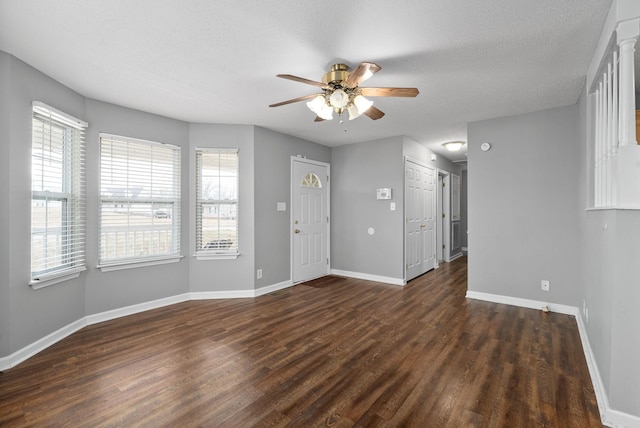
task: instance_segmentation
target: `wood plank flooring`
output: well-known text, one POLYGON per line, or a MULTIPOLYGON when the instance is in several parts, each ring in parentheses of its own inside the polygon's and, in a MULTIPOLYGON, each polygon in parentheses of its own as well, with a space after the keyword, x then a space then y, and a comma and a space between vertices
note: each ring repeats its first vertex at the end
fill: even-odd
POLYGON ((253 299, 186 302, 86 327, 0 376, 0 426, 145 427, 179 427, 196 426, 227 427, 279 426, 299 427, 601 427, 599 414, 574 317, 466 299, 466 257, 430 272, 402 287, 330 276, 253 299))

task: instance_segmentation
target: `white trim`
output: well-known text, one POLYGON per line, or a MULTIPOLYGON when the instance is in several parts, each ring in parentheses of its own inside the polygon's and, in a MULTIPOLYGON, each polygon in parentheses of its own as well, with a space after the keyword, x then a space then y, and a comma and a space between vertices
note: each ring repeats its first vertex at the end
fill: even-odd
POLYGON ((473 299, 534 309, 541 309, 546 306, 550 311, 574 316, 576 320, 585 358, 590 375, 600 413, 602 423, 608 427, 619 428, 640 428, 640 417, 615 410, 610 408, 607 394, 598 368, 597 363, 589 342, 585 326, 578 308, 565 305, 554 304, 532 300, 472 291, 467 291, 466 297, 473 299))
POLYGON ((132 305, 86 316, 86 324, 91 325, 142 312, 184 302, 189 300, 189 295, 187 293, 178 295, 159 299, 132 305))
POLYGON ((70 126, 84 131, 83 128, 88 128, 88 123, 62 111, 55 108, 45 103, 38 101, 32 101, 32 109, 37 113, 42 115, 51 117, 70 126))
POLYGON ((173 255, 171 256, 161 257, 145 260, 142 259, 105 263, 97 265, 97 268, 101 269, 102 272, 107 272, 135 268, 173 263, 181 261, 182 255, 173 255))
POLYGON ((43 288, 65 281, 73 279, 79 277, 80 273, 86 270, 85 266, 77 268, 59 272, 49 275, 43 275, 37 278, 32 279, 29 283, 33 290, 37 290, 43 288))
POLYGON ((458 258, 462 257, 463 256, 462 249, 461 252, 457 253, 453 255, 449 258, 449 262, 451 262, 458 258))
POLYGON ((586 208, 585 211, 607 211, 628 210, 640 210, 640 205, 628 205, 624 206, 618 205, 616 206, 612 206, 594 207, 586 208))
POLYGON ((197 252, 193 255, 198 261, 209 260, 234 260, 239 257, 240 253, 217 254, 211 253, 201 252, 197 252))
POLYGON ((406 285, 406 281, 402 278, 396 278, 374 275, 363 273, 355 272, 333 269, 331 269, 331 274, 341 276, 352 278, 379 282, 389 284, 402 286, 406 285))
POLYGON ((285 281, 275 284, 259 288, 255 290, 255 297, 256 297, 290 287, 294 285, 291 280, 287 280, 289 281, 285 281))
POLYGON ((81 329, 87 325, 86 317, 84 317, 67 325, 26 346, 10 355, 9 356, 0 358, 0 370, 6 370, 16 366, 22 362, 42 351, 81 329))
POLYGON ((206 300, 225 299, 246 298, 250 298, 255 297, 255 290, 226 290, 224 291, 216 291, 194 292, 189 293, 190 300, 206 300))
POLYGON ((516 306, 533 309, 541 310, 546 307, 549 311, 559 313, 576 316, 578 315, 578 308, 571 306, 552 303, 527 299, 518 298, 509 296, 500 295, 471 291, 468 290, 465 297, 479 300, 516 306))
MULTIPOLYGON (((327 264, 325 272, 326 275, 330 274, 331 258, 331 179, 331 167, 330 163, 308 159, 306 156, 298 155, 290 156, 290 172, 289 176, 290 186, 290 203, 291 207, 290 212, 290 225, 294 226, 294 212, 293 208, 294 198, 294 184, 293 179, 295 162, 306 163, 326 168, 327 177, 326 188, 327 220, 326 236, 327 242, 326 254, 327 264)), ((293 282, 294 276, 294 228, 291 226, 290 233, 290 277, 293 282)), ((297 282, 305 282, 313 278, 307 278, 297 282)))

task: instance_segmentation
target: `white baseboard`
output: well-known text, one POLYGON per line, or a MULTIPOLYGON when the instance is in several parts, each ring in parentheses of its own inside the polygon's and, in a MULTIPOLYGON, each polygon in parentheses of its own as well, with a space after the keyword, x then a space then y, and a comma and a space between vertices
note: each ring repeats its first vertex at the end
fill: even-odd
POLYGON ((640 428, 640 418, 636 416, 615 410, 610 408, 607 394, 602 381, 595 357, 591 348, 585 326, 582 317, 578 308, 570 306, 549 303, 545 302, 500 295, 470 291, 467 291, 466 296, 468 298, 496 303, 505 304, 539 310, 546 306, 550 311, 564 314, 573 315, 576 319, 584 353, 599 408, 602 423, 608 427, 619 428, 640 428))
POLYGON ((255 297, 270 293, 293 286, 293 285, 292 281, 288 280, 283 282, 264 287, 259 288, 255 290, 255 297))
POLYGON ((450 262, 457 259, 458 258, 462 257, 464 254, 461 252, 455 254, 450 256, 449 261, 450 262))
POLYGON ((191 292, 133 305, 86 316, 67 325, 28 345, 8 356, 0 358, 0 371, 9 369, 15 366, 79 330, 86 326, 162 307, 191 300, 199 300, 241 298, 252 298, 293 285, 290 280, 255 290, 236 290, 209 292, 191 292))
POLYGON ((406 281, 404 279, 398 278, 387 277, 362 273, 332 269, 331 270, 331 274, 335 275, 348 277, 351 278, 367 280, 402 286, 406 285, 406 281))
POLYGON ((83 318, 67 325, 30 344, 8 356, 0 358, 0 370, 6 370, 17 365, 45 349, 51 346, 70 335, 78 331, 87 325, 86 317, 83 318))
POLYGON ((98 323, 115 319, 126 316, 131 315, 149 310, 158 308, 190 300, 188 293, 178 295, 142 303, 128 306, 91 315, 85 317, 87 325, 92 325, 98 323))
POLYGON ((223 299, 246 298, 251 298, 256 296, 254 290, 228 290, 226 291, 221 291, 199 292, 193 292, 189 293, 190 300, 208 300, 223 299))
POLYGON ((576 316, 578 315, 578 308, 576 307, 552 303, 519 298, 508 296, 500 295, 471 291, 467 291, 466 296, 468 298, 496 303, 506 304, 515 306, 541 310, 546 306, 550 310, 548 311, 576 316))

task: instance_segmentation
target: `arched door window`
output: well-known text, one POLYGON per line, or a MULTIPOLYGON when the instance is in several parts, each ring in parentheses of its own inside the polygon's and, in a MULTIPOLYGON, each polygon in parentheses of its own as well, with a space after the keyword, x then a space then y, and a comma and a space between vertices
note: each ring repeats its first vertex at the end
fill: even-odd
POLYGON ((322 184, 319 178, 316 174, 310 172, 303 177, 301 183, 301 187, 314 188, 322 188, 322 184))

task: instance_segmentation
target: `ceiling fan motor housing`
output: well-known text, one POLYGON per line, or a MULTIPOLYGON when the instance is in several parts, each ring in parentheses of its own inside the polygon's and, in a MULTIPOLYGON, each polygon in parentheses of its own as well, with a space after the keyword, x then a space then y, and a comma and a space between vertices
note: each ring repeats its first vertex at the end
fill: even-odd
POLYGON ((335 64, 331 66, 331 70, 323 75, 322 80, 323 83, 327 84, 331 83, 338 84, 346 79, 350 75, 349 68, 346 64, 335 64))

